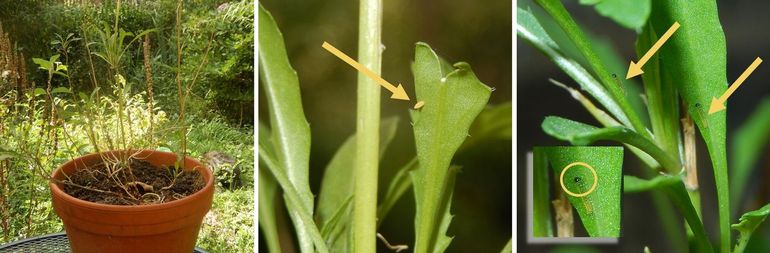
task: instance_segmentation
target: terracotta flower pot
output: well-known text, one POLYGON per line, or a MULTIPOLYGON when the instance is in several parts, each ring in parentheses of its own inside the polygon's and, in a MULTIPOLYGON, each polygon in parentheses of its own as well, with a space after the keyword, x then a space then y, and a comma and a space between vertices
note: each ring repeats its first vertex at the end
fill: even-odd
MULTIPOLYGON (((193 252, 199 230, 204 217, 211 207, 214 190, 212 172, 197 160, 185 157, 184 169, 195 169, 200 171, 206 183, 203 189, 182 199, 160 204, 149 205, 127 206, 100 204, 78 199, 69 195, 62 190, 62 186, 52 180, 49 184, 51 189, 54 210, 62 220, 73 252, 80 253, 152 252, 181 252, 186 253, 193 252)), ((64 173, 70 173, 101 161, 99 154, 90 154, 67 162, 53 172, 53 179, 64 179, 64 173)), ((139 156, 146 157, 145 161, 157 166, 168 166, 174 164, 177 158, 175 153, 149 150, 142 150, 139 156)), ((111 151, 105 153, 119 153, 128 151, 111 151)))

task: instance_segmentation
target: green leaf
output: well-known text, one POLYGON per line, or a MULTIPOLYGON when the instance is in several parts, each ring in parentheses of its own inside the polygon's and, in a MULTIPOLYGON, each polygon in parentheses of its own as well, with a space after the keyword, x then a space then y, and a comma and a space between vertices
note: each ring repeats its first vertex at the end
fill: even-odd
POLYGON ((732 214, 739 210, 746 184, 761 154, 770 139, 770 106, 770 98, 765 98, 748 118, 735 132, 731 150, 730 187, 732 214))
POLYGON ((606 67, 594 49, 586 36, 566 10, 560 0, 535 0, 544 10, 550 14, 576 46, 588 62, 594 72, 612 98, 618 105, 625 114, 634 130, 646 138, 651 139, 647 130, 638 114, 636 114, 618 83, 607 70, 606 67))
POLYGON ((262 230, 267 245, 270 252, 281 252, 279 234, 277 227, 277 218, 275 211, 278 193, 278 186, 273 176, 261 169, 259 171, 259 187, 258 191, 259 197, 259 225, 262 230))
POLYGON ((720 237, 720 252, 728 252, 730 247, 730 208, 725 139, 726 131, 726 110, 709 115, 708 108, 713 98, 721 96, 727 88, 726 69, 726 45, 725 38, 719 18, 716 2, 712 0, 672 0, 668 1, 654 1, 650 19, 656 32, 660 36, 675 22, 679 22, 681 26, 659 51, 661 75, 664 83, 674 84, 685 103, 687 110, 700 131, 709 151, 716 184, 720 237))
POLYGON ((427 44, 418 43, 416 47, 415 58, 412 68, 415 78, 415 82, 417 101, 424 101, 425 105, 420 112, 415 113, 414 131, 419 168, 411 173, 415 191, 416 207, 415 229, 416 234, 415 252, 443 252, 452 240, 444 235, 451 219, 449 213, 454 175, 449 168, 453 156, 468 135, 469 128, 476 117, 484 108, 490 96, 492 89, 480 82, 473 73, 467 63, 458 63, 453 66, 458 68, 447 74, 443 72, 440 59, 427 44))
POLYGON ((269 148, 260 141, 258 151, 260 160, 270 172, 284 191, 284 197, 287 208, 292 216, 292 219, 298 219, 295 223, 295 228, 298 232, 298 236, 306 236, 310 242, 310 251, 312 252, 315 245, 315 252, 328 253, 329 251, 320 232, 314 222, 312 216, 312 210, 306 209, 302 203, 300 195, 290 181, 288 175, 285 173, 286 169, 282 168, 277 159, 270 154, 269 148))
MULTIPOLYGON (((440 198, 436 200, 437 204, 437 209, 431 211, 436 215, 431 217, 416 217, 415 224, 421 223, 422 220, 432 220, 436 222, 433 226, 437 232, 435 240, 431 242, 431 250, 426 252, 440 253, 445 252, 454 237, 446 236, 449 227, 453 216, 450 211, 456 178, 456 174, 460 171, 460 166, 452 166, 447 169, 445 183, 442 187, 444 191, 440 198)), ((425 189, 419 186, 414 188, 415 194, 415 199, 419 209, 420 203, 425 203, 431 201, 423 197, 427 195, 425 191, 430 191, 430 189, 425 189)), ((416 252, 420 252, 417 247, 425 244, 420 244, 420 238, 425 238, 418 235, 415 244, 416 252)), ((412 180, 415 180, 415 176, 418 172, 411 172, 412 180)))
POLYGON ((271 14, 260 5, 259 12, 259 69, 260 83, 267 99, 270 118, 271 138, 277 165, 286 170, 285 173, 296 192, 299 203, 287 203, 291 217, 295 225, 301 248, 303 252, 313 251, 313 243, 305 230, 315 224, 303 222, 300 212, 296 209, 301 205, 300 209, 307 210, 312 216, 313 208, 313 195, 310 189, 308 178, 308 167, 310 147, 310 130, 303 111, 298 79, 296 73, 289 63, 282 36, 271 14))
POLYGON ((618 126, 618 127, 597 128, 593 126, 563 118, 554 116, 549 116, 542 122, 542 129, 548 134, 558 139, 571 142, 574 145, 586 145, 601 140, 610 140, 625 143, 638 148, 648 154, 660 163, 669 172, 677 172, 681 171, 681 164, 679 161, 663 151, 653 143, 647 139, 627 128, 618 126))
POLYGON ((624 111, 601 84, 586 70, 577 61, 564 57, 556 44, 546 32, 531 12, 519 8, 517 12, 518 23, 516 27, 518 36, 526 40, 541 51, 547 56, 560 68, 566 73, 603 106, 619 121, 628 126, 632 125, 624 111))
POLYGON ((562 187, 576 194, 591 192, 587 195, 580 197, 565 193, 572 206, 576 209, 586 230, 591 237, 620 237, 620 202, 623 154, 623 147, 545 147, 544 151, 557 179, 563 179, 563 185, 556 189, 563 190, 562 187), (565 167, 576 162, 580 162, 590 165, 595 173, 596 178, 589 168, 580 165, 567 168, 565 167), (590 191, 594 185, 594 190, 590 191))
POLYGON ((765 220, 770 213, 770 204, 768 204, 759 209, 746 213, 741 216, 738 224, 734 224, 730 227, 740 232, 739 242, 736 246, 734 253, 742 253, 746 246, 753 233, 760 224, 765 221, 765 220))
MULTIPOLYGON (((281 252, 278 228, 278 217, 275 213, 279 189, 275 178, 261 166, 258 170, 259 176, 258 178, 259 182, 258 192, 259 196, 259 218, 258 223, 264 235, 265 240, 268 246, 269 252, 281 252)), ((269 142, 269 138, 259 138, 261 148, 269 149, 267 153, 272 154, 272 146, 269 142)), ((269 130, 260 121, 258 132, 259 136, 270 136, 269 130)))
POLYGON ((545 149, 541 147, 535 147, 533 151, 533 169, 532 173, 533 177, 532 188, 533 186, 532 195, 532 230, 533 228, 532 235, 535 237, 553 237, 553 229, 551 219, 552 218, 550 210, 551 206, 551 199, 549 194, 551 186, 549 174, 547 157, 545 149))
POLYGON ((55 71, 57 72, 62 71, 66 71, 68 70, 67 65, 61 64, 57 64, 56 69, 55 71))
POLYGON ((40 58, 33 58, 33 63, 37 64, 38 65, 40 69, 47 70, 49 70, 53 68, 53 62, 48 61, 40 58))
POLYGON ((47 94, 46 93, 46 90, 41 88, 35 88, 33 92, 34 96, 38 96, 47 94))
POLYGON ((668 175, 660 175, 653 178, 649 180, 642 179, 634 176, 625 175, 623 176, 624 186, 624 193, 637 193, 644 192, 670 185, 681 181, 680 177, 668 175))
POLYGON ((638 30, 644 25, 650 15, 651 7, 650 0, 634 0, 630 1, 626 0, 581 0, 580 3, 584 5, 594 5, 597 12, 603 16, 611 19, 623 26, 629 29, 638 30))
POLYGON ((60 55, 58 54, 54 54, 56 55, 52 55, 49 60, 50 63, 54 63, 57 62, 60 57, 60 55))
POLYGON ((72 93, 69 88, 65 87, 57 87, 53 89, 51 93, 53 94, 64 93, 72 93))
MULTIPOLYGON (((342 205, 352 197, 354 193, 352 175, 353 175, 356 143, 356 135, 353 134, 342 144, 326 167, 321 185, 321 189, 318 198, 318 203, 316 215, 316 219, 322 227, 326 227, 330 220, 335 216, 342 205)), ((394 137, 396 132, 399 121, 397 117, 391 117, 381 121, 380 130, 380 159, 394 137)), ((340 233, 345 236, 335 236, 335 238, 324 237, 333 252, 347 252, 346 248, 352 243, 348 241, 349 228, 346 228, 340 233)), ((340 224, 350 224, 352 219, 348 210, 340 220, 340 224)))

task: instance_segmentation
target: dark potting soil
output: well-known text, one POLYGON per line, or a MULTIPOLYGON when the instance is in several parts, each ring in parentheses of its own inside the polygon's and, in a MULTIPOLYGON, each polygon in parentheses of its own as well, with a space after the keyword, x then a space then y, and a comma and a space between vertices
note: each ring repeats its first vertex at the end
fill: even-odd
POLYGON ((204 178, 198 170, 184 170, 175 176, 175 169, 171 167, 159 168, 145 161, 137 159, 129 159, 131 173, 126 169, 120 170, 110 179, 108 169, 103 162, 85 169, 81 169, 69 174, 69 178, 64 181, 63 188, 66 193, 79 199, 97 203, 117 205, 140 205, 164 203, 183 198, 200 190, 205 186, 204 178), (116 183, 115 178, 122 183, 123 187, 116 183))

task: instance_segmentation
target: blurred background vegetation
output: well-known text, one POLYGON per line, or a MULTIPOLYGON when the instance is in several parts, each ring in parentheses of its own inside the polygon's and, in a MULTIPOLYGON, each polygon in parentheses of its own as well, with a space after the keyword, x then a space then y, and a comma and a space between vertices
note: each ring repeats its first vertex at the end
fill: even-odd
MULTIPOLYGON (((320 47, 325 40, 352 57, 357 58, 358 2, 337 0, 319 1, 285 0, 262 0, 261 4, 272 13, 284 37, 290 61, 299 77, 305 115, 310 125, 312 137, 310 164, 311 191, 318 194, 325 167, 341 144, 355 131, 356 71, 320 47)), ((414 94, 413 77, 409 68, 414 56, 415 43, 419 41, 427 42, 440 55, 450 62, 464 61, 469 63, 480 80, 495 89, 490 99, 490 105, 508 104, 511 99, 512 2, 508 1, 486 1, 482 3, 470 0, 427 1, 393 0, 384 2, 383 29, 383 54, 382 77, 393 83, 402 83, 409 94, 414 94)), ((457 180, 452 211, 455 216, 447 234, 455 236, 447 252, 498 252, 511 237, 511 151, 510 134, 507 139, 485 142, 457 155, 453 163, 463 166, 457 180)), ((415 155, 414 140, 407 112, 414 102, 392 101, 384 91, 382 97, 382 118, 396 116, 400 118, 397 135, 386 152, 380 167, 380 194, 384 194, 385 189, 396 171, 415 155)), ((414 244, 414 201, 411 189, 395 206, 379 230, 392 244, 414 244)), ((260 96, 259 117, 266 122, 268 118, 266 100, 260 96)), ((492 121, 510 121, 508 114, 492 121)), ((382 244, 378 242, 378 251, 389 252, 382 244)), ((284 214, 283 226, 291 226, 284 214)), ((266 250, 264 241, 260 241, 262 250, 266 250)), ((286 230, 287 238, 294 233, 286 230)))
MULTIPOLYGON (((524 168, 526 152, 535 146, 564 145, 569 144, 550 137, 542 131, 540 124, 546 116, 556 115, 596 125, 594 118, 562 89, 548 82, 549 78, 571 85, 574 81, 539 51, 523 40, 517 38, 517 102, 518 112, 517 123, 517 168, 524 168)), ((649 194, 624 194, 622 202, 621 236, 619 245, 599 245, 575 247, 547 245, 526 245, 526 226, 517 227, 519 238, 518 248, 527 252, 641 252, 646 245, 653 252, 675 252, 686 244, 683 226, 678 222, 680 238, 671 238, 657 210, 649 194)), ((727 44, 727 80, 732 83, 757 56, 766 59, 770 34, 756 30, 753 26, 770 22, 770 16, 763 14, 763 10, 770 8, 770 2, 757 0, 728 1, 718 0, 717 5, 727 44)), ((617 66, 609 66, 615 75, 624 76, 629 61, 638 59, 635 50, 636 32, 625 28, 608 18, 599 15, 593 6, 583 5, 578 1, 562 1, 568 11, 585 32, 593 37, 594 47, 598 50, 608 50, 624 60, 617 66)), ((752 73, 751 77, 731 98, 727 108, 727 128, 728 158, 731 181, 735 173, 734 169, 736 130, 747 122, 750 116, 770 95, 770 88, 763 80, 770 78, 770 68, 763 64, 752 73)), ((769 151, 766 144, 760 150, 759 162, 751 167, 742 200, 731 199, 731 208, 741 211, 732 213, 730 222, 735 223, 743 212, 757 209, 770 201, 770 160, 767 155, 769 151)), ((698 170, 702 203, 702 213, 707 233, 711 235, 718 235, 716 196, 713 172, 709 166, 698 170)), ((764 224, 758 228, 745 252, 770 252, 770 226, 764 224)), ((524 170, 518 170, 518 205, 517 220, 526 221, 526 175, 524 170)), ((633 155, 627 155, 624 164, 624 174, 643 175, 646 169, 633 155)), ((532 10, 539 19, 548 15, 531 0, 519 0, 518 7, 532 10)), ((710 164, 704 141, 697 137, 698 164, 710 164)), ((632 80, 622 80, 625 87, 640 85, 632 80)), ((682 222, 681 216, 676 212, 675 221, 682 222)), ((556 23, 542 25, 556 27, 556 23)), ((609 145, 615 143, 599 143, 609 145)))
MULTIPOLYGON (((59 165, 75 156, 93 151, 83 130, 87 126, 80 108, 90 108, 86 98, 98 88, 97 99, 105 107, 92 109, 106 110, 120 91, 112 68, 94 53, 106 53, 98 32, 114 25, 118 1, 28 0, 0 1, 0 148, 0 244, 39 235, 62 231, 60 221, 52 211, 46 175, 59 165), (32 58, 48 59, 58 53, 60 64, 68 66, 63 75, 53 75, 49 81, 48 72, 38 69, 32 58), (93 78, 89 58, 93 59, 93 78)), ((201 160, 205 152, 218 151, 234 159, 218 176, 218 180, 240 182, 232 187, 218 187, 211 211, 206 218, 198 240, 198 246, 211 252, 251 252, 253 247, 253 177, 254 167, 253 144, 254 23, 253 0, 185 0, 181 23, 183 52, 182 78, 183 84, 195 83, 187 100, 188 154, 201 160)), ((136 118, 128 124, 131 132, 148 139, 149 148, 177 151, 179 145, 178 124, 179 104, 175 78, 177 55, 174 33, 176 9, 176 0, 123 0, 118 17, 119 28, 134 34, 153 29, 149 34, 149 47, 143 47, 144 37, 129 45, 133 35, 122 40, 126 48, 118 72, 127 80, 126 92, 132 99, 124 109, 136 118), (142 49, 147 49, 149 53, 146 62, 142 49), (152 124, 156 132, 146 129, 152 124), (150 67, 150 72, 145 71, 145 63, 150 67), (154 115, 149 119, 137 116, 154 115)), ((117 132, 113 118, 97 113, 96 119, 109 122, 107 132, 117 132)))

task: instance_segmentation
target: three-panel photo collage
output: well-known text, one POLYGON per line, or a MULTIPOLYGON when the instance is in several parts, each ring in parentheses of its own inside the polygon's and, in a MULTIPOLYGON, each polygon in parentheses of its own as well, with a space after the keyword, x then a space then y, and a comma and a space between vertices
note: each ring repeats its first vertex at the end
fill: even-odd
POLYGON ((257 252, 317 253, 654 252, 770 252, 770 225, 763 224, 770 212, 770 86, 761 83, 770 77, 770 68, 762 64, 770 36, 757 27, 770 22, 765 1, 683 0, 0 0, 0 253, 234 253, 257 252))
POLYGON ((513 227, 512 190, 512 2, 495 0, 484 4, 468 0, 431 1, 335 0, 1 0, 0 5, 0 252, 24 253, 201 252, 497 252, 505 248, 511 252, 513 227))

